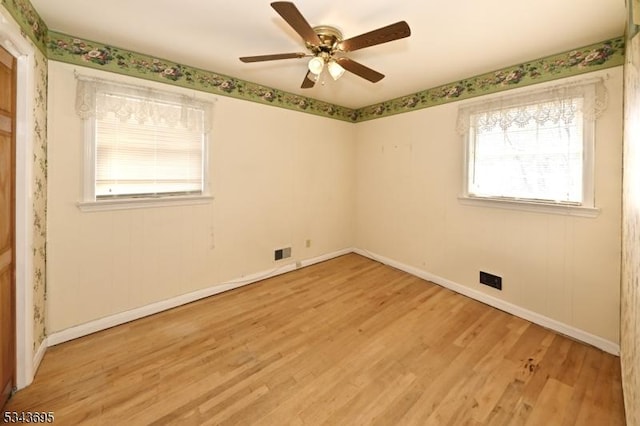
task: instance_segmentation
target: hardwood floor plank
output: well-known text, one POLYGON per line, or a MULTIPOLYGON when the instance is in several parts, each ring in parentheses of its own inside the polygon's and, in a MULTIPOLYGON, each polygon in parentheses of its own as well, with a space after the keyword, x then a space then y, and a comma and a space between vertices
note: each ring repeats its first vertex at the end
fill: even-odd
POLYGON ((624 424, 618 358, 433 284, 355 254, 350 254, 49 348, 33 384, 10 399, 7 411, 54 411, 57 424, 66 425, 204 425, 280 425, 359 424, 394 425, 438 424, 471 425, 577 424, 624 424))
POLYGON ((545 384, 531 413, 527 420, 526 425, 534 426, 541 425, 552 424, 555 422, 562 421, 564 414, 564 410, 571 398, 573 390, 570 386, 566 385, 561 382, 554 379, 547 379, 545 384))
POLYGON ((621 388, 619 381, 615 379, 612 373, 619 369, 619 360, 606 356, 602 353, 598 353, 589 366, 588 372, 594 375, 593 385, 585 389, 583 402, 580 406, 580 410, 576 423, 582 423, 618 425, 625 423, 624 419, 614 418, 610 418, 609 411, 620 409, 620 403, 615 401, 612 397, 618 393, 621 388))
POLYGON ((500 426, 512 424, 523 424, 523 421, 519 422, 515 421, 516 415, 516 407, 523 407, 524 405, 521 398, 522 388, 524 387, 524 383, 518 380, 511 380, 487 417, 485 421, 481 422, 484 424, 500 426))

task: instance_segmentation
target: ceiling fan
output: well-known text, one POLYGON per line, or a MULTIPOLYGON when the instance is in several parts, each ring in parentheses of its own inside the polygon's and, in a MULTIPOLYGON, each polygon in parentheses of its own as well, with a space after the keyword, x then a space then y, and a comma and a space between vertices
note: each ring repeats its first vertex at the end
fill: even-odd
POLYGON ((247 63, 286 59, 303 58, 312 57, 308 63, 308 70, 300 87, 305 88, 310 88, 314 86, 325 66, 332 78, 336 80, 342 76, 346 70, 374 83, 380 81, 384 75, 340 54, 392 41, 410 36, 411 30, 404 20, 345 40, 339 30, 333 27, 324 25, 312 27, 310 25, 292 2, 279 1, 271 3, 273 9, 301 36, 309 53, 302 52, 240 57, 241 61, 247 63))

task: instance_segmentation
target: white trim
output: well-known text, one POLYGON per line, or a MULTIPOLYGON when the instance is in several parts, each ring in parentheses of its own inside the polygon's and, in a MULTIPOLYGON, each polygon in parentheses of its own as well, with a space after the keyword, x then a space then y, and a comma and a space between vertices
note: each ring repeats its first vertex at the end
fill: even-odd
MULTIPOLYGON (((175 91, 158 89, 85 75, 76 74, 77 83, 76 92, 76 112, 84 123, 83 137, 84 141, 83 165, 82 199, 77 206, 83 211, 117 210, 207 203, 210 199, 210 184, 209 159, 211 150, 210 145, 214 103, 217 99, 207 101, 175 91), (147 110, 152 110, 152 119, 168 119, 160 113, 169 105, 183 108, 194 109, 202 112, 200 132, 201 136, 200 145, 202 156, 201 168, 202 184, 198 195, 172 196, 147 194, 137 197, 129 197, 125 196, 100 200, 96 197, 97 139, 97 120, 102 120, 104 114, 111 113, 117 115, 121 112, 129 113, 132 119, 147 118, 147 110), (114 103, 108 102, 100 103, 99 99, 112 95, 123 101, 125 105, 119 102, 114 103), (138 118, 136 104, 141 101, 149 108, 142 108, 145 112, 138 118), (127 104, 134 99, 135 105, 127 104), (111 110, 114 106, 118 111, 111 110), (156 112, 161 116, 155 117, 156 112)), ((183 114, 182 118, 186 121, 190 114, 183 114)), ((194 121, 199 121, 192 117, 194 121)))
POLYGON ((165 207, 202 204, 207 204, 213 201, 214 197, 206 195, 194 195, 190 196, 171 196, 152 198, 122 198, 106 199, 98 201, 78 202, 77 205, 80 210, 84 212, 89 212, 113 210, 123 210, 156 207, 165 207))
POLYGON ((355 253, 390 266, 449 289, 463 295, 514 315, 562 334, 576 339, 618 356, 620 352, 620 345, 613 342, 553 319, 441 277, 383 256, 378 255, 362 249, 354 248, 348 248, 309 259, 298 261, 292 261, 275 269, 254 274, 201 290, 96 320, 53 333, 46 340, 49 346, 52 346, 157 313, 220 293, 292 271, 296 269, 323 262, 350 253, 355 253))
MULTIPOLYGON (((596 160, 595 155, 596 133, 596 120, 588 120, 583 117, 583 193, 582 204, 583 208, 596 208, 595 183, 595 168, 596 160)), ((584 89, 589 93, 585 98, 589 97, 592 99, 597 99, 595 85, 584 89)))
POLYGON ((83 132, 84 132, 83 141, 84 148, 83 151, 84 156, 82 168, 83 172, 83 180, 82 184, 83 190, 83 196, 82 201, 77 204, 79 208, 84 211, 83 205, 89 205, 95 202, 95 161, 96 163, 94 138, 95 132, 95 120, 89 119, 84 121, 83 132))
POLYGON ((45 338, 36 352, 33 362, 34 366, 34 371, 37 371, 39 367, 46 352, 48 345, 48 338, 45 338))
POLYGON ((529 201, 514 199, 504 199, 477 197, 461 195, 458 198, 460 205, 505 209, 525 211, 537 213, 543 213, 582 217, 591 218, 595 218, 599 216, 600 212, 599 208, 570 205, 539 203, 529 201))
POLYGON ((351 248, 348 248, 316 257, 314 258, 300 261, 298 267, 305 267, 333 259, 334 258, 355 252, 355 249, 351 248))
POLYGON ((254 274, 231 281, 155 303, 72 327, 49 335, 47 340, 49 347, 106 329, 167 310, 217 294, 295 270, 302 264, 308 266, 353 252, 352 248, 348 248, 314 258, 296 262, 292 257, 290 262, 275 269, 254 274))
MULTIPOLYGON (((596 77, 587 79, 565 82, 524 92, 512 92, 495 99, 487 99, 464 104, 459 109, 457 127, 464 140, 462 195, 458 197, 462 204, 473 204, 492 207, 587 217, 598 217, 599 211, 595 206, 595 130, 596 120, 600 112, 606 107, 607 101, 606 89, 603 83, 603 78, 596 77), (474 168, 477 137, 476 125, 470 123, 476 115, 482 116, 515 108, 540 104, 555 103, 569 98, 582 99, 583 104, 580 115, 582 123, 582 197, 580 203, 571 204, 549 200, 538 200, 511 198, 505 198, 495 195, 479 195, 472 190, 470 180, 474 168), (597 93, 596 86, 601 87, 604 93, 600 98, 597 93)), ((510 131, 505 127, 504 132, 510 131)))
POLYGON ((34 336, 33 309, 33 204, 32 171, 34 118, 33 113, 35 94, 35 48, 22 35, 19 27, 4 8, 0 7, 0 44, 16 57, 18 70, 17 74, 16 135, 16 285, 16 387, 21 389, 29 385, 33 380, 36 368, 33 355, 34 336))
POLYGON ((605 339, 561 322, 497 298, 414 267, 402 263, 370 252, 362 249, 354 249, 354 252, 363 256, 390 266, 449 289, 453 291, 537 324, 549 329, 591 345, 617 356, 620 356, 620 348, 619 344, 605 339))

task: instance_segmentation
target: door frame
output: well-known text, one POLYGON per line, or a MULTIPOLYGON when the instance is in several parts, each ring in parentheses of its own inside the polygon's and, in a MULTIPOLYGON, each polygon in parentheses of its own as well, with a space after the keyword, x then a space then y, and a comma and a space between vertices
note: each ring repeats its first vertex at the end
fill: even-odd
POLYGON ((22 36, 20 28, 6 10, 0 6, 0 44, 17 59, 16 126, 15 130, 16 152, 15 200, 16 204, 15 242, 16 248, 15 258, 16 276, 15 285, 16 307, 16 387, 21 389, 29 385, 33 380, 35 372, 46 348, 46 340, 38 350, 34 351, 33 256, 32 252, 33 242, 33 169, 34 123, 33 111, 35 103, 35 48, 32 43, 22 36))

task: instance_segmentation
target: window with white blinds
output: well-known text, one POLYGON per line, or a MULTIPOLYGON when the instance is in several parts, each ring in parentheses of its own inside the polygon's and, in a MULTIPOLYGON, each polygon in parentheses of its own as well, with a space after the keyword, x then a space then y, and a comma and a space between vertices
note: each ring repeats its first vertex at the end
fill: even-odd
MULTIPOLYGON (((203 189, 203 156, 204 136, 201 125, 190 128, 181 122, 170 124, 163 120, 156 122, 150 119, 142 122, 133 117, 123 119, 117 116, 115 112, 108 112, 102 117, 96 118, 95 129, 96 151, 95 195, 97 199, 105 197, 122 197, 159 196, 201 194, 203 189)), ((192 108, 190 112, 198 121, 203 121, 203 111, 192 108)), ((181 109, 180 105, 163 104, 164 109, 181 109)), ((136 99, 127 99, 132 105, 141 101, 136 99)), ((119 96, 110 94, 106 96, 119 96)))
POLYGON ((182 200, 208 196, 208 144, 211 104, 184 95, 91 78, 79 77, 77 84, 76 111, 85 122, 85 167, 84 204, 120 204, 133 199, 137 203, 147 200, 182 200))
MULTIPOLYGON (((554 203, 566 203, 580 205, 583 201, 583 122, 580 110, 582 99, 576 98, 568 101, 574 105, 576 113, 566 120, 538 122, 529 119, 526 123, 513 123, 505 128, 498 126, 486 129, 477 127, 471 130, 469 149, 468 195, 480 197, 492 197, 554 203)), ((506 114, 516 114, 518 109, 513 109, 506 114)), ((471 120, 479 120, 479 115, 472 115, 471 120)), ((536 108, 535 104, 527 108, 536 108)))
POLYGON ((560 206, 571 208, 594 209, 594 194, 593 175, 594 131, 596 119, 606 107, 606 92, 603 82, 599 79, 541 89, 525 93, 513 94, 460 106, 458 118, 458 130, 466 137, 465 176, 462 200, 499 201, 503 207, 506 203, 525 203, 529 205, 560 206))

